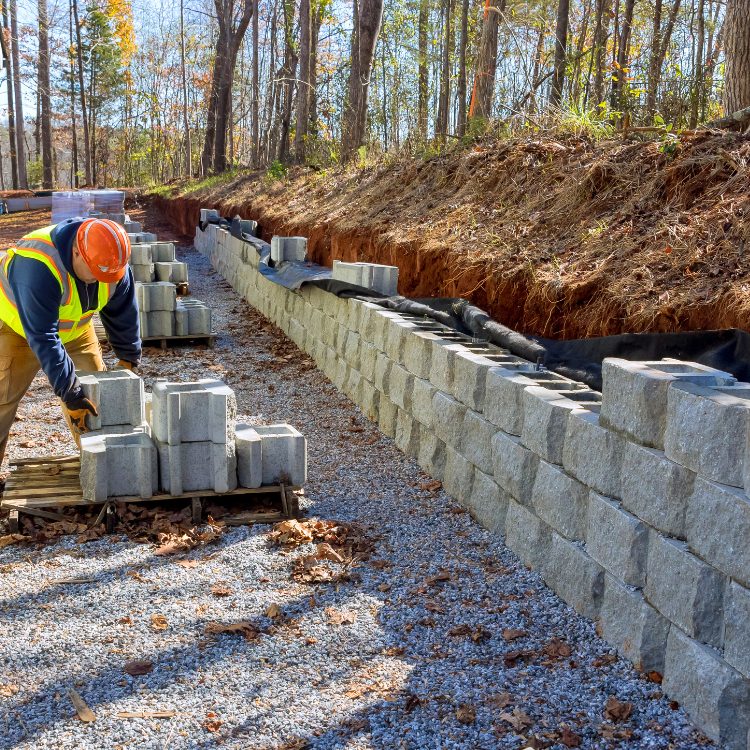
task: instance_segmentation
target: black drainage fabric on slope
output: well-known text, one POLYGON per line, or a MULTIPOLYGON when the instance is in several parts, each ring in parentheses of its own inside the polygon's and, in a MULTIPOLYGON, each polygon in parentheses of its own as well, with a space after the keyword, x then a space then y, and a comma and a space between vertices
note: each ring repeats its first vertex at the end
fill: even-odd
POLYGON ((232 221, 224 219, 212 221, 229 230, 232 235, 252 244, 259 253, 259 271, 270 280, 290 289, 298 289, 304 284, 312 284, 338 296, 358 298, 374 302, 388 309, 434 320, 463 334, 498 345, 516 355, 601 391, 602 385, 601 371, 603 360, 609 356, 636 361, 644 361, 671 358, 696 362, 728 372, 742 381, 750 381, 750 333, 737 329, 730 329, 673 333, 633 333, 573 340, 557 340, 521 334, 492 319, 486 312, 462 299, 444 298, 409 299, 401 296, 385 297, 372 290, 332 279, 330 268, 311 263, 284 263, 275 268, 270 258, 270 244, 241 232, 238 218, 232 221))

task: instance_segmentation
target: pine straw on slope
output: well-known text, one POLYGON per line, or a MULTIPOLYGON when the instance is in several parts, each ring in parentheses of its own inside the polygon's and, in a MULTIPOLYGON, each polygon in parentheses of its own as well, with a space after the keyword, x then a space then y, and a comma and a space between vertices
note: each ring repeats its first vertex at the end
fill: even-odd
POLYGON ((465 296, 491 312, 499 321, 525 332, 565 338, 612 334, 627 331, 669 331, 732 327, 750 329, 750 260, 744 250, 750 229, 750 137, 708 131, 680 138, 675 154, 663 153, 658 142, 613 142, 594 145, 584 140, 541 138, 537 140, 491 141, 426 160, 407 158, 361 171, 322 175, 307 171, 294 173, 287 181, 270 183, 256 174, 245 174, 215 189, 188 195, 191 212, 198 205, 218 205, 227 214, 236 212, 259 219, 267 233, 309 235, 313 259, 329 264, 333 258, 393 263, 401 267, 401 292, 413 296, 465 296))

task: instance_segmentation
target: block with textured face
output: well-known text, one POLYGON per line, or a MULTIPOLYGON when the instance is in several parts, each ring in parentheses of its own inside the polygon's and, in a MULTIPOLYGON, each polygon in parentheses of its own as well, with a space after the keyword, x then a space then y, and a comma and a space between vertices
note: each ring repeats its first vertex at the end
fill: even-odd
POLYGON ((139 310, 143 312, 162 311, 174 311, 176 304, 176 286, 169 282, 153 282, 149 283, 138 284, 136 288, 136 296, 139 310))
POLYGON ((235 442, 226 443, 196 442, 173 445, 156 441, 159 459, 159 473, 160 489, 174 495, 204 490, 220 493, 229 492, 237 488, 237 466, 235 442))
POLYGON ((157 440, 172 445, 188 442, 230 443, 234 438, 236 423, 237 406, 234 391, 219 380, 202 379, 194 382, 180 383, 157 381, 153 388, 152 413, 152 427, 154 436, 157 440))
POLYGON ((133 244, 131 247, 131 252, 130 261, 131 265, 153 265, 153 256, 150 244, 133 244))
POLYGON ((143 380, 130 370, 124 369, 89 373, 79 372, 78 376, 85 396, 95 404, 99 413, 97 417, 91 415, 87 416, 87 425, 90 430, 96 430, 113 425, 125 425, 140 426, 145 420, 145 396, 143 380))
POLYGON ((174 262, 176 258, 175 253, 175 247, 173 243, 165 242, 152 242, 151 245, 153 260, 154 263, 161 262, 174 262))
POLYGON ((103 502, 109 497, 133 497, 150 498, 158 487, 158 469, 156 448, 147 434, 142 429, 123 434, 100 435, 81 435, 81 459, 80 477, 83 499, 93 502, 103 502))
POLYGON ((292 426, 284 424, 265 426, 256 426, 255 430, 260 436, 262 444, 262 479, 263 485, 270 485, 283 483, 295 486, 302 486, 306 482, 307 468, 307 449, 306 440, 302 434, 292 426))
POLYGON ((240 487, 255 488, 260 487, 262 483, 262 443, 261 438, 255 428, 245 424, 238 424, 236 428, 236 447, 238 478, 240 487))
POLYGON ((307 238, 303 237, 291 237, 273 236, 271 243, 271 259, 274 263, 289 262, 305 262, 307 254, 307 238))

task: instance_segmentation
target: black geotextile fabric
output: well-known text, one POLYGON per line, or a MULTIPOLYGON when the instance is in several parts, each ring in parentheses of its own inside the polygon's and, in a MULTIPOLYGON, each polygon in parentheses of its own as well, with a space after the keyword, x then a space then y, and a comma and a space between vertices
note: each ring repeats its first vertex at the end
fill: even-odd
POLYGON ((332 279, 330 268, 311 263, 284 263, 277 267, 272 265, 269 244, 240 230, 239 220, 214 219, 209 221, 230 230, 233 235, 253 245, 259 253, 259 271, 270 280, 290 289, 298 289, 304 284, 312 284, 338 296, 367 299, 391 310, 431 319, 466 335, 490 342, 518 356, 601 391, 601 375, 602 361, 609 356, 636 361, 658 360, 666 357, 695 362, 729 372, 742 381, 750 381, 750 333, 737 329, 733 329, 672 333, 633 333, 573 340, 557 340, 521 334, 495 321, 484 311, 460 298, 433 298, 411 299, 400 296, 386 297, 372 290, 332 279))

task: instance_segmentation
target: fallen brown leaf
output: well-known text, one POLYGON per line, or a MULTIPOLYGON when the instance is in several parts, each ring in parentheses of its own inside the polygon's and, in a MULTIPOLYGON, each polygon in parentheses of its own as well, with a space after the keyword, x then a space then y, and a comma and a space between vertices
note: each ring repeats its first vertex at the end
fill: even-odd
POLYGON ((14 684, 0 684, 0 697, 4 697, 8 698, 18 693, 20 690, 19 686, 14 684))
POLYGON ((275 619, 280 617, 282 613, 281 609, 278 604, 272 603, 268 608, 266 612, 266 616, 272 619, 275 619))
POLYGON ((533 721, 521 708, 515 707, 512 712, 504 712, 500 714, 499 719, 507 722, 512 726, 515 731, 520 732, 529 727, 533 724, 533 721))
POLYGON ((553 638, 543 649, 544 654, 551 659, 568 658, 572 652, 571 646, 567 643, 557 638, 553 638))
POLYGON ((226 597, 232 595, 232 590, 229 588, 221 584, 216 584, 211 587, 211 592, 213 596, 220 597, 226 597))
POLYGON ((495 695, 489 697, 486 702, 496 708, 501 709, 505 708, 513 702, 512 695, 508 692, 502 692, 502 693, 495 695))
POLYGON ((248 622, 242 621, 243 622, 230 623, 226 624, 214 622, 208 623, 205 628, 205 632, 209 634, 234 634, 243 636, 248 641, 256 640, 259 636, 260 632, 255 626, 248 622))
POLYGON ((560 742, 568 748, 576 748, 580 746, 581 742, 581 737, 567 726, 562 726, 560 733, 560 742))
POLYGON ((156 631, 163 631, 169 628, 169 624, 167 619, 164 615, 160 614, 152 614, 150 620, 151 618, 151 628, 156 631))
POLYGON ((22 534, 16 533, 12 533, 4 536, 0 536, 0 549, 5 547, 19 542, 26 541, 31 541, 31 537, 26 536, 22 534))
POLYGON ((332 607, 327 607, 324 611, 330 623, 334 625, 354 624, 356 620, 356 613, 352 611, 346 611, 338 610, 332 607))
POLYGON ((317 559, 323 560, 327 560, 339 563, 343 563, 344 561, 340 554, 334 550, 330 544, 325 542, 317 545, 314 555, 317 559))
POLYGON ((132 719, 139 718, 137 719, 150 718, 171 718, 176 716, 177 712, 173 710, 163 710, 161 711, 153 711, 131 712, 123 711, 115 714, 115 718, 124 719, 132 719))
POLYGON ((123 666, 123 671, 132 676, 145 675, 152 671, 153 667, 153 663, 148 660, 134 660, 127 663, 123 666))
POLYGON ((604 717, 614 722, 620 722, 625 721, 631 716, 633 709, 633 703, 621 701, 614 696, 610 696, 605 704, 604 717))
POLYGON ((520 638, 525 636, 526 632, 522 630, 513 628, 506 628, 502 631, 502 635, 505 641, 509 642, 520 638))
POLYGON ((461 704, 456 711, 456 718, 460 723, 468 725, 474 723, 476 719, 476 709, 470 704, 461 704))

